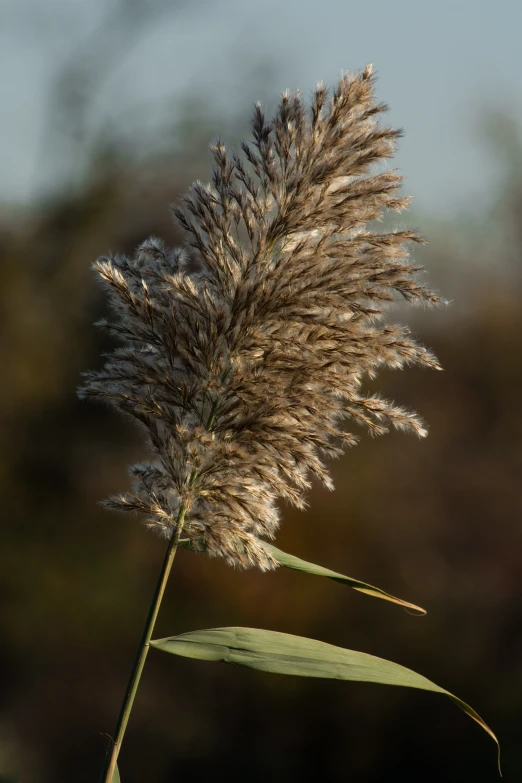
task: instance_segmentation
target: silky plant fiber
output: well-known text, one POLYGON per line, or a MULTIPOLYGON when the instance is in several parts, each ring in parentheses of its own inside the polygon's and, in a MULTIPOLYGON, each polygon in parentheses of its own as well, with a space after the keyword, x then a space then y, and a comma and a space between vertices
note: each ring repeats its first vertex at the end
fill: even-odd
POLYGON ((385 307, 398 296, 412 303, 438 304, 442 300, 416 278, 420 268, 408 261, 408 245, 422 240, 410 228, 381 231, 374 225, 386 210, 401 211, 410 201, 398 192, 402 178, 392 170, 375 171, 375 165, 393 155, 400 132, 379 124, 378 119, 387 106, 374 100, 371 66, 360 74, 343 76, 330 99, 324 86, 317 86, 308 115, 299 94, 283 94, 274 120, 267 122, 258 104, 252 120, 253 144, 243 144, 243 160, 218 141, 212 148, 215 164, 211 185, 196 182, 172 212, 188 238, 183 249, 171 250, 155 237, 143 243, 132 258, 117 256, 97 261, 94 266, 109 290, 115 321, 102 323, 122 340, 101 371, 89 373, 81 396, 104 399, 138 421, 147 434, 151 458, 132 467, 134 491, 105 501, 108 508, 141 512, 151 527, 169 538, 180 523, 193 549, 224 557, 232 566, 270 568, 276 564, 263 546, 263 539, 272 539, 280 522, 277 501, 281 498, 301 508, 312 476, 332 490, 333 486, 324 458, 337 456, 357 439, 345 422, 363 424, 374 434, 385 433, 390 425, 423 436, 427 433, 418 416, 376 395, 365 395, 361 384, 381 366, 400 368, 410 363, 439 368, 436 357, 410 337, 405 327, 385 323, 385 307))

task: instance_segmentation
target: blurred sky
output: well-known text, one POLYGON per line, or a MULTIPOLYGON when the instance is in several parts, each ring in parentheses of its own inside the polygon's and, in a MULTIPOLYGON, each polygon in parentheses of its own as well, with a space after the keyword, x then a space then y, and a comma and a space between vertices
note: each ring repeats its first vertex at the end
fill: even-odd
MULTIPOLYGON (((332 84, 344 70, 355 70, 372 61, 378 75, 377 96, 391 105, 390 121, 406 130, 396 162, 407 178, 407 189, 415 198, 415 208, 437 213, 474 212, 494 201, 499 171, 479 131, 481 117, 487 109, 509 114, 519 126, 522 120, 522 0, 437 0, 375 0, 368 2, 341 0, 265 0, 261 4, 244 0, 167 0, 160 11, 157 0, 135 0, 129 4, 144 18, 135 36, 101 27, 103 55, 115 53, 100 81, 92 115, 117 123, 130 108, 172 102, 179 112, 187 97, 207 99, 247 120, 253 102, 299 86, 305 95, 319 79, 332 84)), ((2 150, 0 200, 25 202, 55 183, 64 172, 46 160, 41 138, 52 126, 49 88, 60 65, 93 45, 93 31, 117 0, 0 0, 0 86, 2 150)))

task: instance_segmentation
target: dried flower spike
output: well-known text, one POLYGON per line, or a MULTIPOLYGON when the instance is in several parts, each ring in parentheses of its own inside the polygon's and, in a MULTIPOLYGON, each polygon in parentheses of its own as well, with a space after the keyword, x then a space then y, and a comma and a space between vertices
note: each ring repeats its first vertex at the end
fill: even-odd
POLYGON ((252 119, 253 143, 242 145, 244 157, 229 153, 219 140, 213 147, 215 166, 211 185, 194 184, 173 212, 189 237, 183 250, 169 251, 157 238, 146 241, 131 258, 100 259, 94 266, 108 286, 117 321, 103 324, 120 337, 124 345, 113 352, 102 371, 89 373, 81 396, 102 398, 140 422, 147 434, 152 456, 148 462, 133 466, 134 492, 105 501, 108 507, 145 513, 149 525, 170 537, 179 523, 194 549, 225 557, 231 565, 274 567, 261 540, 273 537, 280 521, 276 503, 280 497, 302 508, 311 476, 333 488, 323 458, 337 456, 357 438, 344 428, 347 419, 367 426, 373 434, 385 433, 390 425, 424 436, 426 432, 415 414, 360 389, 363 380, 382 366, 399 368, 408 362, 438 368, 436 357, 412 339, 404 327, 383 322, 384 308, 399 295, 411 302, 440 303, 439 297, 415 279, 420 268, 408 262, 407 243, 421 241, 413 230, 377 231, 372 223, 386 210, 401 211, 409 201, 398 193, 401 177, 391 170, 376 171, 374 165, 393 155, 400 132, 378 124, 378 116, 388 107, 375 102, 370 66, 360 74, 343 76, 330 99, 324 86, 318 85, 308 114, 298 94, 283 94, 275 118, 268 123, 258 105, 252 119))

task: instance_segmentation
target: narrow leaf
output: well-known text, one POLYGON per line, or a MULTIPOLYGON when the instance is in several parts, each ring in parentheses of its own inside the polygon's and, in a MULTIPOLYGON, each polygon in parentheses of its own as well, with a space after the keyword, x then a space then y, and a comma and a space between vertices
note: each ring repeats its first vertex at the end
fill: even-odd
POLYGON ((266 630, 237 627, 226 627, 191 632, 168 638, 152 641, 151 645, 159 649, 176 655, 203 660, 218 661, 273 673, 354 681, 362 681, 420 689, 445 695, 481 726, 493 739, 497 745, 500 772, 500 752, 497 737, 479 715, 467 704, 452 694, 421 675, 400 665, 371 655, 334 646, 317 640, 266 630))
POLYGON ((121 783, 118 767, 116 765, 112 778, 112 783, 121 783))
POLYGON ((323 567, 301 559, 280 550, 264 541, 263 545, 280 565, 292 569, 314 575, 326 577, 349 586, 358 591, 377 598, 392 602, 405 608, 409 609, 418 614, 422 615, 426 615, 426 610, 416 605, 398 598, 378 588, 366 583, 344 575, 323 567))

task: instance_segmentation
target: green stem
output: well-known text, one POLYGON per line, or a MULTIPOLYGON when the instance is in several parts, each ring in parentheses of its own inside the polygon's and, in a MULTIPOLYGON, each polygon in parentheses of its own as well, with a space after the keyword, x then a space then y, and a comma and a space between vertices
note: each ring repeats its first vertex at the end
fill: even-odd
MULTIPOLYGON (((102 777, 103 783, 112 783, 117 761, 145 662, 150 646, 151 638, 173 562, 180 542, 186 515, 186 508, 182 504, 176 522, 176 532, 170 539, 160 575, 149 611, 141 640, 129 680, 117 723, 115 735, 107 755, 102 777)), ((209 431, 212 426, 215 418, 219 400, 214 400, 206 427, 209 431)), ((188 486, 193 487, 198 476, 198 470, 192 469, 188 486)))
POLYGON ((175 534, 171 536, 160 575, 147 618, 143 633, 118 719, 115 735, 111 747, 108 751, 102 779, 105 783, 112 783, 117 761, 136 694, 150 645, 151 638, 175 555, 180 541, 185 519, 186 510, 182 505, 178 515, 175 534))

